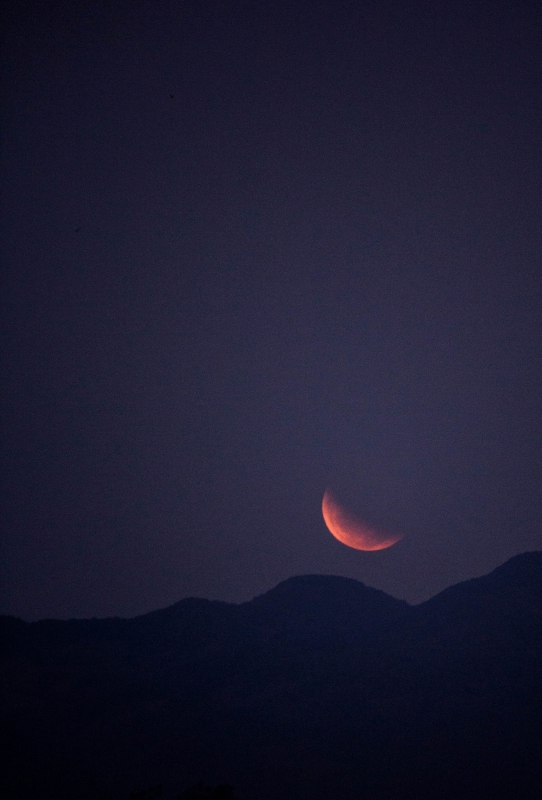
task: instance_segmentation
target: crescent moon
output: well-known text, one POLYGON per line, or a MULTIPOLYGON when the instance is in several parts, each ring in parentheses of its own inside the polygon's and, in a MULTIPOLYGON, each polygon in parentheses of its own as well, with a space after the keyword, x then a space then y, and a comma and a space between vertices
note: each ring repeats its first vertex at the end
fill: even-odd
POLYGON ((354 549, 365 551, 376 551, 388 548, 398 542, 403 536, 382 532, 364 523, 341 506, 328 489, 325 490, 322 503, 322 514, 327 527, 332 535, 340 542, 354 549))

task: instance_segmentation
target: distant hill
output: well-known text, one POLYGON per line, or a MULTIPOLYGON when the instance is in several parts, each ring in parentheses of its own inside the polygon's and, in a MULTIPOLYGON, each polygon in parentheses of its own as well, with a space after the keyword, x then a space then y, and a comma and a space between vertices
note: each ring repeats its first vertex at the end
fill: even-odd
POLYGON ((130 792, 164 782, 166 798, 196 782, 233 784, 241 800, 418 800, 478 800, 482 799, 539 800, 542 791, 542 552, 519 554, 489 575, 453 586, 421 605, 411 606, 354 580, 328 576, 292 577, 260 597, 240 605, 186 598, 168 608, 128 620, 119 619, 24 622, 10 617, 0 618, 3 729, 8 751, 3 796, 8 800, 70 800, 127 797, 130 792))

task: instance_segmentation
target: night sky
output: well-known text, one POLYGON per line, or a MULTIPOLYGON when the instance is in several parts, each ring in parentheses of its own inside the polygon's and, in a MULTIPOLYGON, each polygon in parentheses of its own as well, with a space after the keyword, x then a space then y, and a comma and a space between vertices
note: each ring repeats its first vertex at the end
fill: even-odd
POLYGON ((486 573, 518 552, 542 549, 542 296, 542 14, 539 2, 275 0, 20 0, 5 11, 3 115, 2 462, 2 611, 25 619, 136 615, 193 596, 241 602, 293 575, 315 573, 349 576, 411 602, 420 602, 455 582, 486 573), (321 501, 326 486, 368 524, 402 533, 401 542, 380 552, 358 552, 334 540, 322 522, 321 501))

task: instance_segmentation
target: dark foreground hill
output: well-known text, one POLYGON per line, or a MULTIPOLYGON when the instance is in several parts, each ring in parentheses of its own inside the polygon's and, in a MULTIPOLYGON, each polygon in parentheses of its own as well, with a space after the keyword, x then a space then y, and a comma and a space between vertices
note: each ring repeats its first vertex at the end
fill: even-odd
POLYGON ((240 605, 191 599, 131 620, 118 619, 26 622, 2 617, 2 716, 7 756, 2 797, 11 800, 77 800, 126 796, 132 791, 163 782, 167 798, 197 781, 234 784, 241 800, 460 800, 502 798, 533 800, 542 797, 542 552, 517 555, 490 575, 451 587, 429 601, 414 607, 347 578, 319 576, 293 577, 257 599, 240 605))

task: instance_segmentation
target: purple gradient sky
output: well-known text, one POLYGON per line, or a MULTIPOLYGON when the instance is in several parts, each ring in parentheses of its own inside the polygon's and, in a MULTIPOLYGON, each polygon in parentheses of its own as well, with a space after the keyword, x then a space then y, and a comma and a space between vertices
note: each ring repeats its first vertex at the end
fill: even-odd
POLYGON ((542 43, 539 2, 241 2, 150 0, 22 0, 6 10, 4 53, 3 233, 3 478, 2 611, 26 618, 134 615, 192 596, 244 601, 294 574, 319 573, 351 576, 415 603, 450 585, 490 570, 519 551, 542 549, 541 177, 542 43), (336 543, 324 526, 319 505, 327 485, 368 522, 403 532, 404 539, 389 550, 364 554, 336 543))

